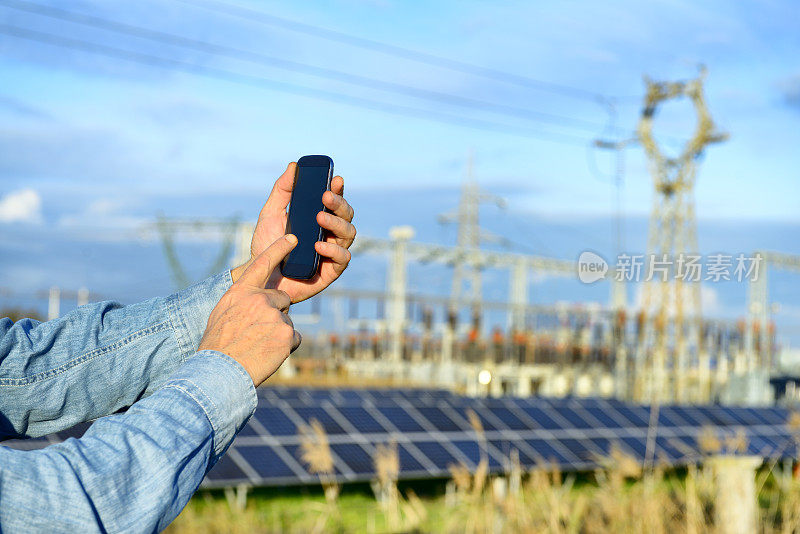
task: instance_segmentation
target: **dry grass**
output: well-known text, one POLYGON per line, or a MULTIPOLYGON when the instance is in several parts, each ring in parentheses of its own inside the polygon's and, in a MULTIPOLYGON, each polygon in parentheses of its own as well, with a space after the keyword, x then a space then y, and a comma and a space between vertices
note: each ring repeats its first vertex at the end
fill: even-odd
MULTIPOLYGON (((464 464, 450 465, 451 482, 446 496, 422 501, 413 491, 400 492, 397 485, 400 468, 396 443, 377 446, 374 458, 377 476, 372 486, 376 499, 341 497, 334 476, 333 463, 327 438, 321 426, 315 422, 303 430, 302 457, 310 472, 319 474, 325 498, 303 498, 296 502, 275 500, 260 503, 252 498, 244 512, 235 512, 221 500, 195 499, 170 529, 174 532, 409 532, 595 534, 611 532, 661 534, 680 532, 695 534, 716 532, 714 505, 715 485, 713 472, 701 462, 691 461, 684 470, 666 471, 658 465, 644 469, 641 464, 618 447, 614 447, 592 476, 578 480, 574 474, 564 475, 556 465, 542 465, 524 473, 515 450, 511 451, 507 470, 502 476, 490 474, 483 426, 475 413, 467 413, 480 445, 481 459, 474 471, 464 464)), ((800 482, 773 461, 757 472, 756 487, 759 495, 760 531, 766 533, 800 532, 800 482)), ((748 449, 744 432, 719 433, 712 428, 705 428, 698 438, 698 447, 708 455, 727 455, 741 453, 748 449)), ((787 426, 800 434, 800 416, 793 416, 787 426)))
POLYGON ((323 427, 316 419, 311 419, 310 426, 301 428, 301 459, 307 466, 308 471, 319 476, 326 500, 325 506, 319 507, 315 510, 309 510, 318 512, 317 519, 312 528, 312 532, 321 532, 333 529, 340 521, 341 517, 337 501, 340 491, 340 487, 335 478, 334 463, 330 448, 328 439, 323 427))
POLYGON ((419 499, 413 491, 409 491, 405 497, 400 492, 397 487, 397 482, 400 470, 400 462, 396 444, 392 443, 388 445, 377 445, 374 459, 377 478, 372 483, 373 492, 384 515, 385 525, 392 525, 394 530, 401 532, 410 532, 417 531, 422 523, 427 519, 427 510, 424 503, 419 499))

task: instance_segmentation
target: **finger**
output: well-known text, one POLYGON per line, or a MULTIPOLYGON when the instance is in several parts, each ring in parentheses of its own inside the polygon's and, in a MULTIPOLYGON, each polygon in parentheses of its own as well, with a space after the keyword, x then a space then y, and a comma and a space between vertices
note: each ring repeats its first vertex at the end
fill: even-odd
POLYGON ((293 321, 289 315, 285 313, 284 312, 281 316, 282 321, 293 328, 294 329, 293 321))
POLYGON ((302 341, 302 336, 299 332, 295 330, 293 339, 292 343, 292 347, 290 353, 294 352, 300 345, 302 341))
POLYGON ((315 250, 322 256, 331 260, 335 271, 337 274, 341 274, 347 266, 351 258, 351 253, 345 248, 334 243, 326 242, 315 242, 315 250))
POLYGON ((272 272, 297 244, 297 237, 292 234, 287 234, 278 239, 254 259, 236 283, 245 286, 261 288, 263 289, 266 285, 272 272))
POLYGON ((331 189, 334 193, 339 195, 343 195, 344 189, 344 182, 342 176, 335 176, 331 182, 331 189))
POLYGON ((331 214, 320 211, 317 215, 317 223, 323 228, 330 231, 340 244, 344 246, 348 246, 352 243, 356 236, 356 229, 354 225, 341 218, 331 214))
POLYGON ((262 211, 273 214, 284 212, 290 201, 293 189, 296 170, 296 162, 290 162, 284 172, 276 181, 262 211))
POLYGON ((346 200, 341 196, 329 191, 328 191, 323 194, 323 205, 327 208, 334 214, 344 219, 349 222, 353 221, 354 214, 354 210, 346 200))
POLYGON ((279 290, 266 290, 265 294, 271 306, 285 313, 288 312, 291 304, 291 298, 285 291, 279 290))

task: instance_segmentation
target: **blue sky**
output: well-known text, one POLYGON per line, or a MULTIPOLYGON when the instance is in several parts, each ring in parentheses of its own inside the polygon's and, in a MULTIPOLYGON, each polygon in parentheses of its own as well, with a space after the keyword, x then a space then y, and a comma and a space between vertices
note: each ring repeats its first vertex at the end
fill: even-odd
MULTIPOLYGON (((568 257, 585 247, 609 251, 614 208, 608 155, 587 149, 592 138, 608 135, 609 113, 598 102, 491 80, 304 35, 280 27, 214 13, 187 2, 44 2, 37 3, 379 80, 564 117, 568 127, 419 99, 171 46, 31 14, 0 3, 2 24, 266 79, 273 88, 244 85, 38 43, 0 34, 0 191, 0 274, 31 291, 54 284, 100 284, 83 258, 113 263, 99 247, 145 247, 145 268, 130 259, 113 269, 132 284, 143 269, 153 284, 145 293, 169 290, 168 276, 155 244, 141 244, 136 230, 160 211, 170 216, 253 217, 271 184, 289 160, 311 153, 331 154, 353 197, 365 203, 358 218, 362 234, 383 235, 390 224, 413 223, 429 240, 452 241, 453 233, 433 228, 436 214, 454 208, 468 150, 475 153, 475 175, 484 188, 509 200, 508 215, 486 215, 494 230, 527 243, 530 250, 568 257), (417 109, 413 118, 275 90, 276 82, 417 109), (507 130, 533 132, 531 137, 483 130, 423 119, 443 114, 463 120, 492 122, 507 130), (30 246, 45 250, 57 239, 61 263, 43 264, 30 246), (563 228, 573 246, 562 251, 552 228, 563 228), (514 229, 532 221, 543 226, 524 235, 514 229), (570 144, 552 140, 560 134, 570 136, 570 144)), ((708 67, 706 93, 712 115, 731 140, 710 148, 700 167, 696 190, 701 248, 737 247, 746 252, 763 244, 800 254, 796 233, 800 192, 800 31, 800 5, 794 2, 445 2, 339 1, 299 3, 238 1, 236 5, 352 35, 616 98, 618 134, 626 135, 636 127, 646 74, 656 79, 693 78, 700 63, 708 67)), ((640 147, 626 150, 623 201, 631 246, 643 247, 653 185, 640 147)), ((655 122, 659 136, 683 138, 694 126, 690 105, 683 101, 666 106, 655 122)), ((116 291, 110 279, 101 291, 116 291)))

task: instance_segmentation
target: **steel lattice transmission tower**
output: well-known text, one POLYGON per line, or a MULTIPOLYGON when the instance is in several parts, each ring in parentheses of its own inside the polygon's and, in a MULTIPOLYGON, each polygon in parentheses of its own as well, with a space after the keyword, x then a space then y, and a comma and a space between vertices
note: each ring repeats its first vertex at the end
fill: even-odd
POLYGON ((703 376, 710 374, 708 357, 701 354, 700 340, 701 308, 699 280, 683 280, 683 274, 690 274, 686 260, 698 252, 694 192, 697 163, 708 144, 726 140, 727 134, 717 132, 706 105, 703 92, 704 68, 696 79, 674 82, 655 82, 645 78, 647 86, 644 107, 638 128, 638 136, 648 158, 655 189, 648 237, 648 260, 654 259, 653 263, 645 262, 644 276, 653 275, 644 285, 642 309, 646 316, 645 330, 637 360, 635 395, 642 401, 688 400, 689 393, 696 400, 701 400, 705 386, 703 376), (678 157, 666 157, 653 137, 653 120, 660 104, 670 100, 683 98, 690 99, 697 117, 697 125, 692 138, 687 141, 678 157), (688 363, 694 368, 696 389, 687 391, 688 363), (689 362, 690 356, 698 360, 689 362))
MULTIPOLYGON (((175 245, 175 239, 177 235, 199 239, 219 240, 221 244, 219 251, 208 270, 206 276, 217 273, 229 264, 234 250, 236 233, 239 226, 238 217, 234 217, 228 220, 167 218, 162 215, 158 215, 155 223, 146 225, 143 229, 143 235, 150 234, 154 229, 160 237, 164 254, 170 269, 174 284, 179 289, 187 287, 192 281, 186 272, 179 258, 175 245)), ((249 252, 249 240, 247 249, 249 252)), ((248 236, 252 235, 252 230, 248 236)))
POLYGON ((471 301, 475 312, 479 309, 482 298, 482 288, 480 267, 468 259, 479 255, 481 242, 495 242, 503 240, 479 227, 479 207, 481 202, 492 202, 502 209, 506 205, 504 199, 487 193, 481 190, 473 174, 473 154, 470 150, 467 162, 466 176, 463 184, 458 208, 456 212, 440 215, 439 219, 440 223, 457 223, 457 247, 462 258, 455 259, 451 293, 451 309, 455 309, 457 303, 466 297, 471 301))

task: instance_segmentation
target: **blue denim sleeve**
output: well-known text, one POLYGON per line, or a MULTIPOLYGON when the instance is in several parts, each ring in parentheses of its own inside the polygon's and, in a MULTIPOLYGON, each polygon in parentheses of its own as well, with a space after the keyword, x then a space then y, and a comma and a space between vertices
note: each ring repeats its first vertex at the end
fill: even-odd
POLYGON ((0 532, 150 532, 162 530, 178 515, 200 484, 205 474, 224 452, 255 410, 257 400, 252 380, 243 368, 230 357, 215 351, 201 351, 180 367, 157 392, 132 406, 126 413, 105 417, 95 422, 80 439, 72 439, 35 451, 19 451, 0 446, 0 532))
POLYGON ((147 396, 160 387, 173 372, 196 351, 212 309, 231 284, 231 272, 227 271, 170 296, 125 306, 115 302, 95 303, 81 307, 58 319, 42 323, 25 319, 12 324, 9 319, 0 319, 0 440, 27 436, 34 437, 58 431, 120 410, 147 396))

